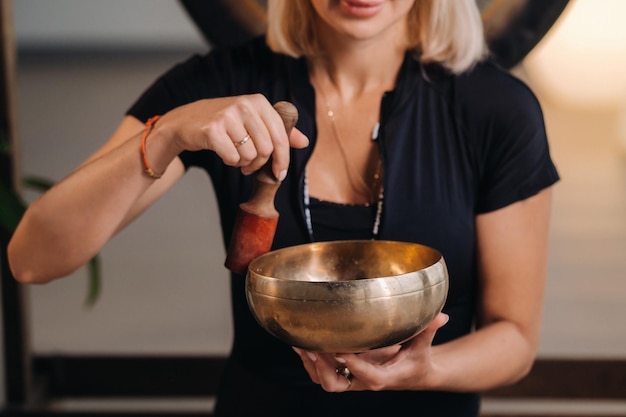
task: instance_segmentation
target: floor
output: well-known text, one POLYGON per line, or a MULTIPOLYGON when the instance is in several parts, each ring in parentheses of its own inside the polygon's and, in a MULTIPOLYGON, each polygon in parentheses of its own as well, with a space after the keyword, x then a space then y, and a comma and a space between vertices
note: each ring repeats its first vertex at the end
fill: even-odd
MULTIPOLYGON (((44 353, 183 353, 190 354, 227 353, 231 337, 226 275, 222 267, 224 252, 217 238, 216 211, 211 188, 204 175, 192 171, 187 178, 134 225, 115 238, 102 252, 104 282, 100 298, 93 308, 83 306, 85 291, 85 271, 79 271, 67 279, 30 289, 31 340, 34 351, 44 353)), ((542 98, 541 91, 536 91, 543 104, 554 158, 563 180, 556 186, 550 245, 549 277, 541 344, 539 354, 543 357, 597 357, 626 358, 626 159, 625 132, 620 131, 621 116, 617 109, 584 109, 568 107, 542 98)), ((24 54, 18 60, 18 94, 22 170, 27 175, 40 175, 56 180, 60 179, 98 147, 108 136, 134 98, 162 71, 188 54, 189 50, 175 53, 145 54, 24 54)))

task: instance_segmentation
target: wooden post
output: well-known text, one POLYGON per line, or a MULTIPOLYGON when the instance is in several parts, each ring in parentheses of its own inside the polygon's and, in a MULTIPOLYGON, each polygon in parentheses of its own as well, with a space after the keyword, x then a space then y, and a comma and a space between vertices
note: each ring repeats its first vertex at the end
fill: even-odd
MULTIPOLYGON (((24 290, 13 277, 8 266, 6 248, 12 232, 0 229, 0 271, 3 338, 5 401, 8 409, 25 405, 29 397, 31 355, 27 338, 24 290)), ((0 55, 0 138, 7 146, 0 153, 0 182, 14 191, 19 188, 15 157, 17 149, 15 91, 15 51, 11 20, 11 0, 0 0, 0 32, 2 36, 0 55)))

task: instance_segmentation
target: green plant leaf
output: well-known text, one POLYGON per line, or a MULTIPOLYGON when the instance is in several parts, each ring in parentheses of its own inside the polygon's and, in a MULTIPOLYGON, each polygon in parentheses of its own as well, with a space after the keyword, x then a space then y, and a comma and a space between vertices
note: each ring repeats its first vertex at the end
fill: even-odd
MULTIPOLYGON (((0 226, 13 234, 27 207, 27 205, 16 192, 4 184, 0 182, 0 226)), ((87 264, 88 272, 88 288, 85 303, 86 307, 93 307, 99 297, 101 288, 101 268, 99 255, 95 255, 87 264)), ((55 184, 51 181, 42 177, 32 176, 23 178, 23 183, 25 187, 41 192, 45 192, 55 184)))
POLYGON ((23 179, 24 186, 40 192, 44 192, 50 189, 54 184, 52 181, 41 177, 33 176, 28 176, 23 179))
POLYGON ((5 130, 0 130, 0 154, 9 155, 11 151, 11 147, 10 143, 7 139, 5 130))
POLYGON ((99 297, 101 290, 101 276, 100 255, 95 255, 89 262, 87 266, 88 268, 88 274, 89 278, 88 283, 88 288, 87 295, 85 301, 85 305, 91 309, 99 297))
POLYGON ((0 182, 0 226, 11 233, 15 230, 26 209, 26 205, 20 197, 10 188, 4 184, 0 182))

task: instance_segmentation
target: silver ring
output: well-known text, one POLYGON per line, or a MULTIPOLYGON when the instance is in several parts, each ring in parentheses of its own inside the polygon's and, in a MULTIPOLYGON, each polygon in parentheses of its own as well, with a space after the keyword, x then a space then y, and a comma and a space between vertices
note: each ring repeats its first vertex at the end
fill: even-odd
POLYGON ((354 377, 350 370, 346 367, 346 366, 342 365, 335 369, 337 375, 342 376, 347 380, 348 384, 347 390, 348 388, 349 390, 352 384, 352 381, 354 377))
POLYGON ((248 142, 251 138, 249 134, 247 134, 243 139, 239 141, 234 143, 235 146, 238 147, 243 145, 248 142))

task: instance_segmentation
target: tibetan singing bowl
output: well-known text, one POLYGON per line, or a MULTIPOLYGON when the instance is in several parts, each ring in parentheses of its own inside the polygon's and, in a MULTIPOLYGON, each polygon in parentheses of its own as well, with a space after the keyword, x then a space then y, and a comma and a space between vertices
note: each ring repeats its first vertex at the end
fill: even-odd
POLYGON ((443 257, 437 250, 418 244, 391 241, 347 240, 306 244, 272 251, 257 258, 250 263, 246 280, 246 295, 250 309, 261 326, 283 342, 296 347, 319 352, 360 352, 401 343, 415 336, 433 320, 443 307, 448 292, 448 273, 443 257))

